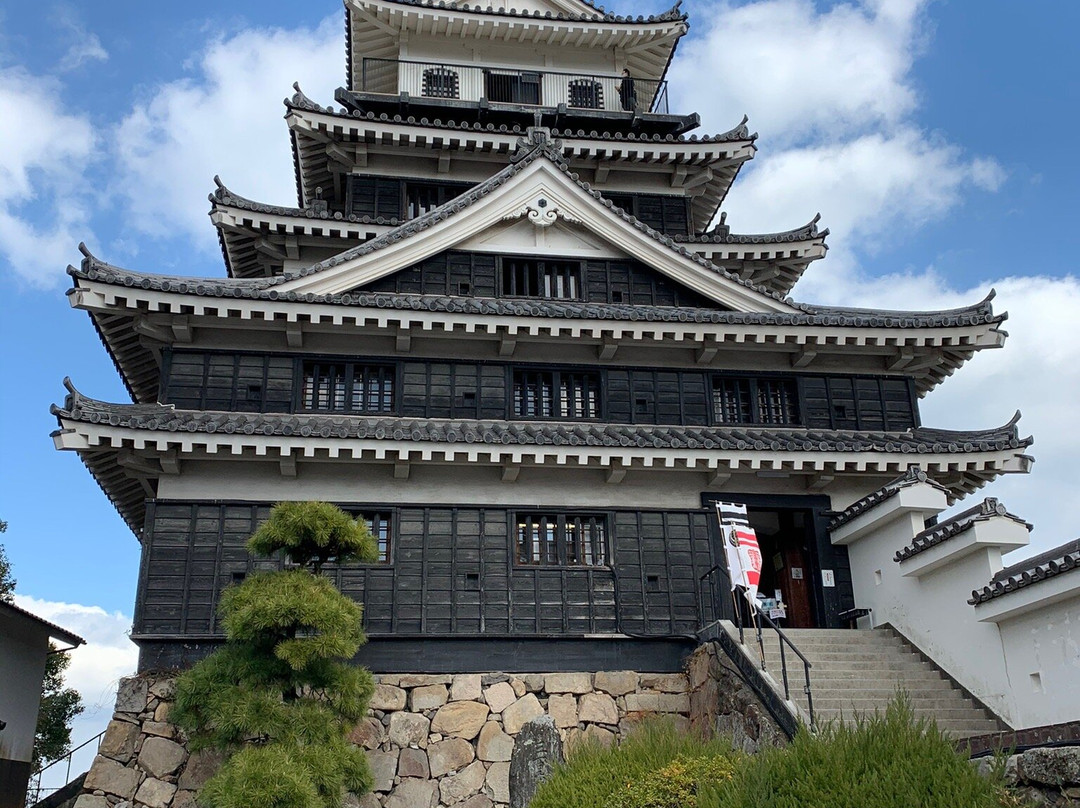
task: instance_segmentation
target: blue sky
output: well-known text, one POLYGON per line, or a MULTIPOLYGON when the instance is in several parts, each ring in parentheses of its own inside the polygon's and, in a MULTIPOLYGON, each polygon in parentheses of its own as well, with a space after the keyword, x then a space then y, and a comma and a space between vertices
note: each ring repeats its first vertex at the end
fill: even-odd
MULTIPOLYGON (((1069 507, 1080 492, 1071 458, 1080 448, 1075 427, 1080 380, 1073 356, 1080 332, 1073 318, 1080 301, 1074 245, 1080 182, 1076 135, 1080 111, 1079 4, 1057 0, 986 0, 868 0, 844 4, 775 0, 741 3, 686 0, 692 26, 670 75, 674 111, 700 111, 706 131, 725 131, 747 113, 760 136, 758 156, 742 174, 724 206, 736 231, 780 230, 802 224, 820 210, 832 231, 830 252, 795 290, 797 299, 898 308, 932 308, 970 303, 996 285, 1012 336, 1004 351, 974 360, 926 400, 923 420, 935 426, 982 428, 1004 423, 1018 406, 1026 412, 1021 428, 1035 434, 1036 473, 987 489, 1037 525, 1032 547, 1042 550, 1078 535, 1069 507)), ((11 524, 4 540, 23 594, 43 603, 77 604, 84 612, 50 611, 53 618, 121 625, 132 611, 138 559, 138 544, 74 455, 52 450, 49 404, 62 399, 65 374, 90 396, 125 401, 124 391, 86 316, 67 307, 65 264, 77 262, 80 239, 106 260, 143 270, 209 275, 224 273, 205 203, 216 172, 238 193, 288 205, 295 196, 281 101, 296 79, 322 104, 344 80, 344 34, 339 0, 169 4, 113 0, 75 4, 45 1, 0 8, 0 236, 3 450, 0 516, 11 524)), ((609 4, 619 13, 659 12, 660 4, 609 4)))

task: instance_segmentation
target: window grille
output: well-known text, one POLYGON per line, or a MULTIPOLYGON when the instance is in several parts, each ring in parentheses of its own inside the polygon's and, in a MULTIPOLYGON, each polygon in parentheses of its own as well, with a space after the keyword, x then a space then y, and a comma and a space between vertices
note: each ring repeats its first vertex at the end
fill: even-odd
POLYGON ((575 300, 581 298, 581 267, 578 262, 529 259, 503 258, 501 265, 503 295, 508 296, 533 297, 548 299, 575 300))
POLYGON ((512 390, 514 416, 522 418, 596 419, 600 416, 599 377, 593 373, 579 372, 518 370, 514 372, 512 390))
POLYGON ((405 187, 405 217, 411 219, 424 214, 444 204, 462 193, 468 186, 464 184, 423 183, 408 181, 405 187))
POLYGON ((573 79, 568 82, 568 106, 587 109, 603 109, 603 89, 599 81, 591 79, 573 79))
POLYGON ((608 554, 606 518, 601 514, 550 514, 520 513, 515 516, 516 561, 519 565, 536 566, 605 566, 609 563, 608 554))
POLYGON ((355 515, 361 518, 368 524, 369 530, 375 540, 378 553, 378 563, 389 563, 391 559, 392 544, 391 546, 390 515, 386 513, 372 512, 362 512, 355 515))
POLYGON ((797 386, 794 379, 770 378, 737 378, 719 376, 715 378, 713 384, 713 414, 715 422, 729 424, 767 424, 774 425, 795 424, 800 423, 797 386))
POLYGON ((459 99, 459 77, 457 72, 445 67, 436 67, 423 70, 422 92, 423 96, 428 97, 454 99, 459 99))
POLYGON ((394 368, 387 366, 373 366, 350 363, 334 363, 306 362, 304 366, 304 376, 302 392, 302 408, 308 410, 357 413, 387 413, 393 411, 394 368))

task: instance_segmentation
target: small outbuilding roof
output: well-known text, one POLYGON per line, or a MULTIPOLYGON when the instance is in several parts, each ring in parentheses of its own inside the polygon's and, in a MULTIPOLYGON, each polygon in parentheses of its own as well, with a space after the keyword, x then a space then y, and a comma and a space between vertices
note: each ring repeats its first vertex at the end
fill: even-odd
POLYGON ((0 615, 6 613, 20 619, 31 621, 48 633, 51 638, 63 641, 75 646, 85 645, 85 640, 79 636, 12 603, 0 599, 0 615))
POLYGON ((915 536, 911 544, 896 552, 894 561, 901 562, 913 557, 943 542, 965 533, 979 523, 998 517, 1005 517, 1026 526, 1029 531, 1033 526, 1019 517, 1009 512, 997 498, 988 497, 979 504, 922 531, 915 536))
POLYGON ((976 607, 1042 582, 1076 570, 1080 568, 1080 539, 1076 539, 1060 546, 1005 568, 995 575, 988 585, 979 590, 973 590, 968 603, 976 607))

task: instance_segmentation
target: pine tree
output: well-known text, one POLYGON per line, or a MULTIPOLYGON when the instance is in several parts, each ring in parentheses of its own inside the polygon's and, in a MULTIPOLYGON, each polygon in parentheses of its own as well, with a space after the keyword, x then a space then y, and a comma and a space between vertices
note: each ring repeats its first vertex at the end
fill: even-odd
POLYGON ((346 792, 364 793, 373 783, 364 752, 348 743, 346 734, 366 712, 375 685, 369 671, 348 663, 364 641, 361 607, 337 591, 328 579, 319 575, 324 564, 377 560, 376 544, 366 525, 328 503, 294 502, 275 505, 270 517, 249 540, 248 551, 261 556, 280 552, 298 568, 255 574, 223 593, 219 610, 227 644, 179 677, 173 719, 188 732, 192 749, 216 748, 229 756, 219 772, 204 787, 199 801, 212 808, 339 808, 346 792))
MULTIPOLYGON (((5 552, 2 544, 0 544, 0 601, 11 603, 14 599, 14 592, 16 585, 16 581, 12 575, 11 566, 5 552)), ((0 533, 6 532, 7 528, 7 522, 0 519, 0 533)))

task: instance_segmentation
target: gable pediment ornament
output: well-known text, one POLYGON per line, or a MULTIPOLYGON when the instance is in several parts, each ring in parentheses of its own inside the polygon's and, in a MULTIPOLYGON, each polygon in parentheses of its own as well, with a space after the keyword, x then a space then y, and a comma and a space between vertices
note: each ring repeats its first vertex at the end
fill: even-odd
POLYGON ((581 224, 582 220, 561 209, 558 205, 554 203, 544 194, 539 194, 533 199, 515 211, 503 217, 503 221, 513 221, 526 217, 536 228, 547 228, 554 224, 560 219, 567 223, 574 224, 581 224))

